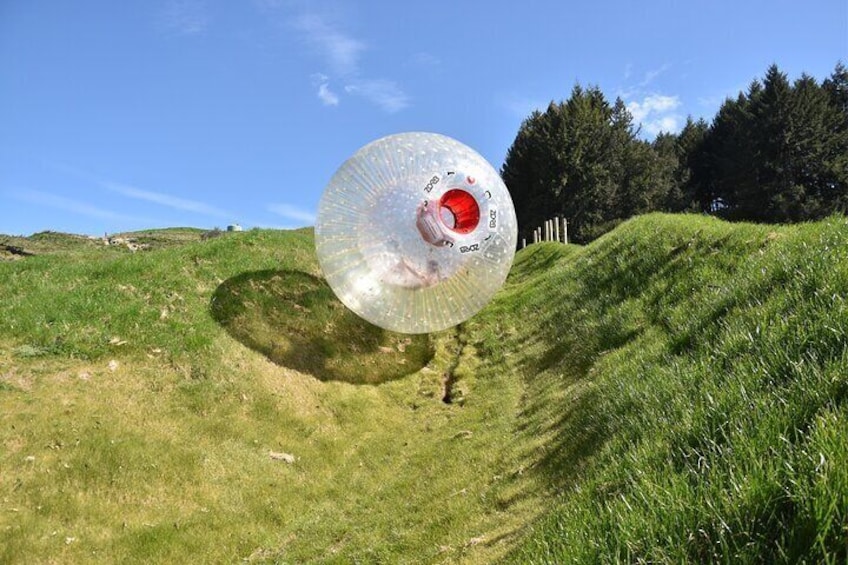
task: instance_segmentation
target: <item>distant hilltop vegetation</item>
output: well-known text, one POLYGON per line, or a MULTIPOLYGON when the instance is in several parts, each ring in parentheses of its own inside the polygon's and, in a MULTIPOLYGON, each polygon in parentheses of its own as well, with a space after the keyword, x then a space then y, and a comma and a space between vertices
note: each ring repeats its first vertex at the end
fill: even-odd
POLYGON ((28 236, 13 236, 0 234, 0 260, 13 260, 36 255, 79 252, 110 247, 114 250, 132 252, 163 248, 209 239, 230 232, 239 232, 243 230, 239 224, 227 226, 227 231, 216 228, 209 230, 194 228, 171 228, 144 230, 114 234, 105 234, 101 237, 80 235, 53 231, 44 231, 28 236))

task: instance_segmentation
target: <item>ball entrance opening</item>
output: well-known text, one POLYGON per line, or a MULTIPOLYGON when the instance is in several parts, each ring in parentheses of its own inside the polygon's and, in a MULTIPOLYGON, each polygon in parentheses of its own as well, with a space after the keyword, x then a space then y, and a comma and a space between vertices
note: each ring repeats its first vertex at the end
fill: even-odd
POLYGON ((460 189, 451 189, 444 193, 439 201, 439 217, 443 224, 449 229, 460 234, 466 234, 470 233, 478 226, 480 218, 480 211, 479 206, 475 198, 467 191, 460 189))

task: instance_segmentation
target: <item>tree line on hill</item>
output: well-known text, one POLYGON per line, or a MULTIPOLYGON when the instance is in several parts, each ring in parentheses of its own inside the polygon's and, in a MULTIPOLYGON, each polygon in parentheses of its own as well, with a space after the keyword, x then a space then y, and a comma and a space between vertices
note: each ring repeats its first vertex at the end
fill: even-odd
POLYGON ((568 217, 570 239, 581 244, 590 241, 630 216, 653 211, 712 213, 728 219, 764 222, 793 222, 818 219, 831 214, 848 211, 848 70, 840 61, 829 77, 820 83, 806 73, 792 83, 774 64, 735 99, 727 98, 711 122, 689 118, 679 134, 660 133, 651 143, 639 138, 639 130, 620 97, 610 104, 598 87, 575 86, 567 100, 550 104, 545 112, 536 111, 523 121, 500 171, 513 199, 520 227, 519 237, 531 238, 533 229, 555 215, 568 217))

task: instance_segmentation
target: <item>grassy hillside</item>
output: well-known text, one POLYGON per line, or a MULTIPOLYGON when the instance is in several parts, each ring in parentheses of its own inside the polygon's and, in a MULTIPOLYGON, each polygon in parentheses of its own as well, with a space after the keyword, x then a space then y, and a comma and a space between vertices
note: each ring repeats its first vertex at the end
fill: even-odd
POLYGON ((521 464, 508 448, 519 391, 513 378, 487 385, 485 395, 472 397, 477 359, 455 331, 413 339, 364 327, 328 296, 317 266, 310 232, 251 231, 149 252, 78 256, 40 255, 0 266, 0 492, 0 562, 176 562, 435 561, 467 559, 488 561, 507 550, 506 539, 537 511, 529 504, 496 505, 513 482, 493 480, 521 464), (448 372, 458 379, 452 404, 443 403, 443 379, 448 372))
POLYGON ((320 277, 309 232, 253 231, 131 254, 101 251, 33 256, 0 266, 0 561, 231 562, 577 562, 624 561, 843 562, 848 556, 848 310, 848 226, 843 219, 784 228, 728 224, 702 217, 652 215, 630 221, 586 248, 541 243, 519 253, 507 286, 481 314, 454 330, 414 339, 372 328, 341 308, 320 277), (450 403, 443 402, 446 380, 454 383, 450 403))
POLYGON ((844 219, 787 228, 726 224, 712 219, 652 215, 631 221, 581 251, 538 245, 520 256, 510 286, 479 320, 484 359, 500 359, 525 379, 527 389, 521 442, 536 441, 538 448, 528 456, 557 498, 552 508, 513 555, 518 562, 615 561, 678 562, 845 562, 848 545, 848 340, 848 227, 844 219))

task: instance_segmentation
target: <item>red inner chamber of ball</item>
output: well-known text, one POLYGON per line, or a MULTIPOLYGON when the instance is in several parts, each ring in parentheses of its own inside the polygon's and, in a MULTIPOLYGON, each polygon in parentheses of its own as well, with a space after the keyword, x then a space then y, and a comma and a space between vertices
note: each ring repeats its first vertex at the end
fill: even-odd
POLYGON ((479 223, 480 217, 480 210, 477 202, 473 195, 466 191, 461 189, 451 189, 444 193, 439 202, 439 215, 443 222, 448 228, 457 233, 464 234, 470 233, 476 228, 479 223), (453 222, 449 222, 452 215, 453 222), (449 211, 449 215, 444 213, 449 211))

